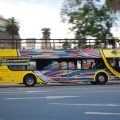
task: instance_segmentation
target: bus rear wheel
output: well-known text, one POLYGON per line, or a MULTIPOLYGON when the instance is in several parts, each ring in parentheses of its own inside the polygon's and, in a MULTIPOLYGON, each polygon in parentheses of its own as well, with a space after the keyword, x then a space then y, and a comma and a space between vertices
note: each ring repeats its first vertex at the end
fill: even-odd
POLYGON ((98 73, 96 76, 96 84, 106 84, 108 82, 108 78, 106 74, 104 73, 98 73))
POLYGON ((30 74, 29 74, 25 76, 24 79, 24 84, 29 87, 34 86, 36 83, 36 77, 34 75, 30 74))

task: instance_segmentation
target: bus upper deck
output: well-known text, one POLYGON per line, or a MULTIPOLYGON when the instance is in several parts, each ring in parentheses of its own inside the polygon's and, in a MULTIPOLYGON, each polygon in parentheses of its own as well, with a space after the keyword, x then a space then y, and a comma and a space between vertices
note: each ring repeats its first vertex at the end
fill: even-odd
MULTIPOLYGON (((9 57, 30 57, 34 59, 47 58, 47 59, 52 58, 77 58, 75 57, 80 58, 100 58, 102 57, 99 49, 80 49, 72 50, 74 49, 62 50, 50 50, 38 49, 40 50, 36 49, 28 49, 30 50, 25 49, 27 50, 23 49, 19 50, 13 49, 1 49, 0 52, 0 58, 9 57)), ((120 56, 120 49, 101 49, 101 50, 104 54, 106 58, 119 58, 120 56)))

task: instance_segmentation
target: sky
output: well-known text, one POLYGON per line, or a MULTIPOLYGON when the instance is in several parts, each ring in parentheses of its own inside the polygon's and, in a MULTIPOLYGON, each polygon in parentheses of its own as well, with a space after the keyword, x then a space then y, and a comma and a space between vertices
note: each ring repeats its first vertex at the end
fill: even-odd
MULTIPOLYGON (((35 38, 39 39, 42 38, 42 33, 41 29, 46 27, 51 29, 51 35, 50 37, 54 39, 55 39, 74 38, 74 34, 68 29, 69 27, 70 26, 66 24, 61 22, 60 11, 62 4, 65 1, 63 0, 0 0, 0 15, 1 15, 5 18, 9 18, 14 17, 20 24, 20 32, 19 32, 22 39, 29 38, 35 38)), ((112 29, 112 33, 113 33, 115 37, 120 37, 119 30, 120 32, 120 25, 119 27, 115 27, 112 29)))
POLYGON ((60 38, 73 38, 73 33, 70 32, 68 28, 70 27, 66 24, 61 22, 60 11, 62 4, 64 0, 0 0, 0 15, 1 15, 5 18, 9 18, 13 17, 19 22, 20 26, 20 34, 21 38, 25 39, 26 38, 38 38, 36 39, 42 38, 42 33, 41 29, 46 27, 51 29, 51 38, 57 39, 60 38))

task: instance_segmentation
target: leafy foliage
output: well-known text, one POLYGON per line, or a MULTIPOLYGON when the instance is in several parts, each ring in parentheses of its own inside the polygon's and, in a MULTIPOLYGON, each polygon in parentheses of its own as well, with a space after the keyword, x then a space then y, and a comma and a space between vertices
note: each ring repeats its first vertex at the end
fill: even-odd
POLYGON ((50 33, 51 35, 50 28, 42 28, 41 30, 43 34, 43 39, 50 39, 50 33))
POLYGON ((114 17, 112 16, 112 12, 109 8, 109 7, 105 2, 102 6, 101 1, 102 0, 65 0, 65 1, 61 10, 61 15, 63 22, 67 22, 73 25, 71 29, 71 30, 75 32, 75 37, 76 39, 80 39, 83 41, 80 41, 78 45, 79 47, 85 45, 86 40, 88 37, 92 37, 97 39, 96 42, 96 44, 98 44, 98 40, 99 38, 99 42, 105 42, 105 39, 110 38, 113 36, 111 32, 111 29, 113 25, 114 17), (84 38, 84 42, 83 40, 84 38))
POLYGON ((66 39, 62 46, 63 49, 66 49, 71 48, 71 44, 69 40, 68 42, 68 39, 66 39))
POLYGON ((50 40, 50 36, 51 32, 50 33, 50 28, 42 28, 41 30, 43 34, 43 39, 46 41, 43 41, 43 47, 42 48, 46 49, 50 49, 51 48, 51 44, 49 40, 50 40))
POLYGON ((13 16, 11 19, 10 17, 7 21, 6 19, 6 30, 12 37, 12 39, 15 39, 15 35, 19 35, 19 28, 20 28, 19 24, 15 19, 13 16))

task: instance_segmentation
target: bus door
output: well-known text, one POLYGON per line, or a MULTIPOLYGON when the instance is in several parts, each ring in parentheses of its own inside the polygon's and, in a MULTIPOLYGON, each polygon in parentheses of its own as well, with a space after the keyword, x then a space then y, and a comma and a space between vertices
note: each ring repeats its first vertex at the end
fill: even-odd
POLYGON ((48 83, 49 82, 58 82, 59 81, 61 77, 60 64, 58 59, 37 59, 36 62, 36 70, 33 71, 36 72, 37 76, 44 81, 48 83))
POLYGON ((66 59, 61 59, 61 81, 71 83, 79 81, 79 70, 77 68, 77 59, 75 58, 68 58, 66 59))
POLYGON ((63 58, 59 60, 61 61, 59 62, 60 64, 60 77, 59 81, 62 82, 66 82, 64 83, 69 82, 69 64, 68 59, 64 58, 63 58))
POLYGON ((62 72, 60 68, 60 66, 61 64, 59 59, 52 59, 51 62, 51 64, 46 68, 49 69, 50 75, 49 73, 49 78, 50 78, 52 82, 59 82, 61 80, 61 76, 62 72))
POLYGON ((98 61, 98 60, 90 58, 86 58, 84 59, 78 59, 77 62, 77 70, 79 70, 79 75, 78 76, 80 81, 83 82, 88 82, 93 81, 95 73, 99 70, 99 67, 98 66, 100 65, 95 62, 98 61))
POLYGON ((80 75, 81 81, 88 82, 93 81, 94 71, 94 69, 95 63, 93 59, 82 59, 81 62, 81 68, 80 75))

